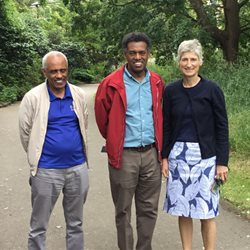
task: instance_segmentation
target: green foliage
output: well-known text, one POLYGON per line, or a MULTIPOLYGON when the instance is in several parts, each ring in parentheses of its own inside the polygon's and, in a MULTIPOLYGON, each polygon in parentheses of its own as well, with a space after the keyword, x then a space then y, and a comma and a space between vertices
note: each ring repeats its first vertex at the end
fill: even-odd
POLYGON ((87 71, 80 68, 76 69, 74 69, 71 74, 71 77, 72 81, 79 81, 89 83, 93 81, 94 77, 94 76, 87 72, 87 71))
POLYGON ((38 27, 30 27, 31 21, 27 25, 25 21, 29 18, 21 18, 21 15, 17 12, 12 0, 8 1, 1 1, 0 4, 2 8, 0 8, 0 14, 3 18, 0 24, 0 69, 1 67, 0 76, 0 80, 2 87, 1 89, 2 99, 9 99, 11 101, 18 100, 23 94, 22 89, 31 84, 32 82, 40 79, 39 73, 35 74, 35 68, 38 56, 38 52, 41 47, 39 47, 39 41, 45 41, 39 37, 39 30, 34 30, 38 27))
POLYGON ((26 85, 22 84, 20 88, 17 84, 13 84, 12 86, 4 86, 0 81, 0 103, 9 103, 13 102, 17 100, 21 100, 22 96, 32 87, 31 83, 26 85))
POLYGON ((83 38, 92 39, 92 43, 95 43, 94 47, 99 49, 103 55, 102 59, 114 65, 123 60, 123 56, 121 52, 121 39, 126 33, 134 31, 141 31, 146 33, 151 37, 153 44, 153 51, 157 64, 164 65, 173 58, 173 51, 176 51, 177 47, 182 40, 186 39, 197 38, 201 40, 203 45, 214 49, 214 44, 208 33, 201 29, 198 23, 193 20, 194 13, 190 7, 186 5, 186 1, 175 0, 167 1, 147 1, 143 0, 133 1, 101 1, 95 0, 93 1, 87 1, 83 3, 71 1, 71 6, 78 14, 74 19, 74 32, 83 38), (98 41, 99 46, 95 45, 98 41))
POLYGON ((110 69, 112 68, 108 69, 106 68, 107 64, 105 62, 101 62, 99 63, 93 64, 87 69, 78 68, 74 69, 71 73, 71 81, 79 81, 88 83, 92 83, 92 82, 96 83, 101 81, 105 75, 106 75, 112 72, 116 68, 110 69), (109 70, 109 72, 105 71, 108 70, 109 70))
POLYGON ((22 35, 26 37, 27 41, 29 44, 29 53, 32 53, 28 56, 32 57, 37 55, 36 54, 40 56, 44 55, 47 50, 48 52, 50 42, 48 38, 47 31, 41 27, 39 20, 35 18, 32 12, 25 12, 21 14, 22 19, 25 25, 25 29, 23 30, 22 31, 22 35))
POLYGON ((240 112, 250 106, 250 101, 249 97, 250 89, 249 79, 250 75, 249 70, 249 63, 246 61, 242 63, 236 64, 234 65, 225 63, 224 61, 219 59, 219 61, 214 58, 208 62, 205 62, 202 69, 202 74, 206 77, 214 80, 221 86, 224 91, 227 104, 228 112, 234 114, 240 112))
POLYGON ((175 80, 180 78, 181 76, 178 68, 176 63, 175 62, 171 62, 163 66, 156 65, 154 62, 149 62, 148 64, 148 68, 153 71, 158 73, 164 80, 165 83, 167 84, 175 80))
MULTIPOLYGON (((250 113, 248 109, 247 108, 238 113, 233 114, 229 113, 229 121, 230 141, 230 147, 232 151, 239 153, 246 156, 250 157, 250 113)), ((241 109, 243 109, 242 106, 241 109)))
POLYGON ((68 9, 62 4, 64 3, 57 2, 54 4, 45 5, 42 9, 40 6, 39 11, 39 18, 37 19, 41 28, 45 31, 49 41, 49 44, 59 44, 65 41, 66 40, 72 40, 71 34, 72 30, 72 19, 76 14, 68 9))
POLYGON ((1 25, 4 26, 15 26, 19 28, 23 27, 22 26, 22 20, 19 16, 17 11, 16 8, 14 1, 10 0, 1 0, 0 3, 0 15, 1 25))
POLYGON ((93 81, 96 82, 97 82, 101 81, 102 78, 110 73, 116 69, 112 68, 107 68, 107 66, 106 62, 98 62, 100 63, 92 64, 88 70, 88 73, 92 75, 93 77, 93 81))
POLYGON ((91 62, 91 58, 89 58, 89 54, 86 49, 83 43, 69 42, 65 42, 58 44, 59 45, 55 44, 51 45, 51 49, 60 51, 66 55, 68 59, 70 69, 72 70, 76 68, 88 68, 91 62))
POLYGON ((249 35, 250 17, 249 19, 250 13, 250 1, 246 1, 246 5, 245 6, 241 8, 241 18, 242 34, 240 38, 239 50, 239 54, 240 58, 245 57, 249 57, 250 45, 249 39, 249 35))
POLYGON ((3 102, 3 103, 6 102, 12 102, 16 100, 17 100, 18 94, 18 90, 17 86, 13 85, 15 86, 3 86, 0 82, 0 103, 3 102))
POLYGON ((199 39, 204 46, 208 47, 208 44, 211 43, 211 38, 204 32, 199 28, 199 26, 190 19, 186 17, 182 17, 178 14, 175 14, 170 17, 165 16, 160 14, 155 16, 155 18, 150 21, 149 26, 148 33, 152 39, 155 45, 153 49, 155 53, 156 63, 160 65, 165 65, 171 60, 172 60, 176 53, 175 52, 182 41, 195 38, 199 39), (185 32, 188 30, 190 32, 185 32))

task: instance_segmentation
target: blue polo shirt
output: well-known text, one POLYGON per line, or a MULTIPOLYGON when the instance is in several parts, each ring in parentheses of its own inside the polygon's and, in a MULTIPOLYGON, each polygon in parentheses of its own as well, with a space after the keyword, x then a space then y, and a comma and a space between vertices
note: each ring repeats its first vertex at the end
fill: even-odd
POLYGON ((74 111, 73 104, 73 100, 68 84, 67 84, 65 88, 65 95, 62 99, 57 97, 48 89, 50 100, 50 107, 48 116, 48 120, 47 131, 43 148, 41 156, 39 161, 38 168, 52 168, 56 169, 61 168, 67 168, 81 164, 85 162, 86 158, 84 154, 83 147, 83 140, 80 131, 78 119, 74 111))
POLYGON ((126 67, 123 75, 125 84, 126 92, 127 103, 126 118, 126 127, 124 147, 133 147, 144 146, 149 144, 154 143, 154 128, 153 119, 152 100, 152 96, 150 82, 150 74, 148 70, 144 79, 140 82, 135 79, 128 71, 126 67))

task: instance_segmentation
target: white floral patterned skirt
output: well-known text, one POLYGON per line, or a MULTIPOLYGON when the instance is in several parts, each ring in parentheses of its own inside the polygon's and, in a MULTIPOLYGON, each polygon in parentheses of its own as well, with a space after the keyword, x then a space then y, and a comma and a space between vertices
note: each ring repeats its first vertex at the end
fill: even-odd
POLYGON ((176 142, 170 153, 168 160, 169 160, 169 176, 167 184, 167 190, 164 205, 164 210, 171 215, 189 217, 197 219, 209 219, 219 215, 218 206, 219 208, 219 190, 211 192, 211 188, 214 182, 216 163, 216 156, 206 159, 201 159, 200 147, 198 143, 182 142, 176 142))

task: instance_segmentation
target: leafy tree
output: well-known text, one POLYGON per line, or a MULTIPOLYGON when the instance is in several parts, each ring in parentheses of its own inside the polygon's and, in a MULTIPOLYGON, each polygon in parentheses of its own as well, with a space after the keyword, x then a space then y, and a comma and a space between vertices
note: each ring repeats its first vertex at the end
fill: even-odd
POLYGON ((103 24, 103 12, 106 8, 106 2, 104 1, 94 0, 90 1, 70 0, 66 2, 66 6, 70 9, 70 11, 76 13, 72 18, 72 33, 71 42, 83 44, 86 52, 85 56, 89 61, 89 66, 91 70, 97 66, 99 72, 100 67, 105 61, 109 61, 109 55, 111 54, 106 53, 105 43, 106 39, 103 35, 102 22, 103 24))
POLYGON ((213 39, 219 43, 223 51, 225 59, 229 62, 235 62, 238 56, 239 49, 240 35, 250 29, 250 20, 241 20, 240 12, 243 7, 250 7, 248 0, 229 0, 217 1, 207 1, 207 4, 200 0, 189 0, 190 5, 191 5, 195 12, 197 17, 196 20, 202 27, 206 31, 210 34, 213 39))
MULTIPOLYGON (((243 42, 246 49, 248 45, 246 41, 249 36, 250 21, 249 18, 249 0, 209 0, 205 1, 201 0, 189 0, 185 1, 179 0, 108 0, 106 13, 109 13, 108 17, 104 16, 104 23, 108 21, 113 26, 109 26, 109 33, 119 34, 123 31, 132 30, 138 30, 147 31, 155 41, 160 53, 165 52, 166 57, 170 56, 168 51, 173 50, 184 39, 196 37, 215 48, 219 46, 222 49, 224 57, 228 62, 234 62, 238 59, 240 43, 243 42), (167 45, 163 43, 164 40, 172 46, 167 45), (144 20, 144 25, 141 24, 144 20)), ((110 41, 109 36, 106 40, 110 41)))
POLYGON ((1 21, 0 26, 0 66, 1 70, 0 75, 0 84, 1 100, 8 99, 15 100, 21 98, 23 94, 33 85, 40 81, 40 73, 37 66, 40 60, 38 54, 43 51, 43 48, 47 46, 41 30, 31 18, 25 17, 18 13, 14 1, 10 0, 0 1, 0 17, 1 21))
POLYGON ((250 45, 249 40, 249 17, 250 13, 249 0, 146 0, 59 0, 55 1, 41 0, 32 9, 31 6, 36 0, 0 0, 0 65, 1 69, 0 76, 0 95, 8 87, 5 93, 13 93, 10 98, 19 98, 30 85, 39 83, 41 76, 39 71, 42 57, 48 51, 54 49, 60 50, 67 55, 75 75, 87 77, 109 73, 123 61, 123 56, 121 52, 121 40, 125 33, 136 31, 144 31, 151 37, 153 44, 153 54, 157 64, 165 64, 173 58, 180 42, 187 39, 198 38, 203 45, 206 58, 211 57, 211 61, 222 56, 229 62, 234 62, 240 57, 248 59, 250 45), (17 91, 12 91, 11 86, 18 86, 17 91))

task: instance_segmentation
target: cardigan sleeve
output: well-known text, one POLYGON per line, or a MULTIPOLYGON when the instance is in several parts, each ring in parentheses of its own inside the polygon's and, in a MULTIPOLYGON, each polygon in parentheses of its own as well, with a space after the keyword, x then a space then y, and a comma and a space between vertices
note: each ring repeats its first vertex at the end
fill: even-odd
POLYGON ((214 115, 215 124, 215 128, 216 150, 216 161, 217 165, 223 165, 227 166, 228 165, 229 153, 229 138, 228 121, 226 107, 224 95, 221 89, 216 85, 213 91, 212 98, 213 111, 214 115))
POLYGON ((163 100, 163 143, 162 154, 162 158, 168 158, 169 153, 170 153, 171 135, 171 122, 170 118, 171 114, 170 108, 171 110, 170 92, 168 87, 166 87, 164 91, 163 100))

